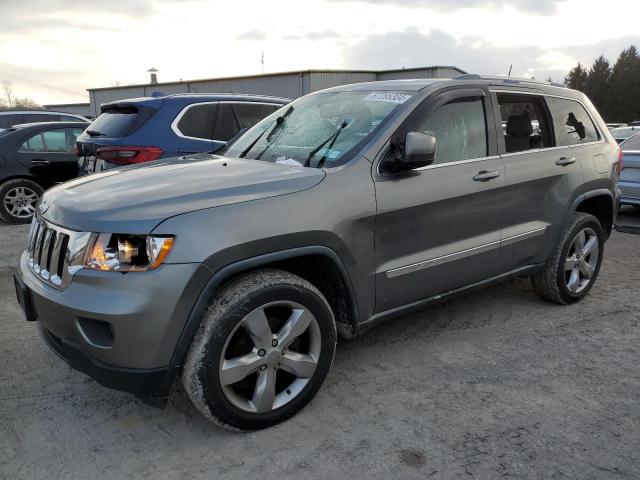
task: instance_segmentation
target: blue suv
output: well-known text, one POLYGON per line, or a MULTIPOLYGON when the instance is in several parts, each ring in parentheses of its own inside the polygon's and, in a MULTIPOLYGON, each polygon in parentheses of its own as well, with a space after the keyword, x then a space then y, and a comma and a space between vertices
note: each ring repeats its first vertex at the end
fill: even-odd
POLYGON ((119 166, 144 162, 163 158, 217 150, 240 133, 249 128, 290 101, 289 99, 254 95, 222 94, 178 94, 160 97, 148 97, 116 101, 101 105, 101 113, 77 140, 77 151, 81 175, 100 171, 119 166))

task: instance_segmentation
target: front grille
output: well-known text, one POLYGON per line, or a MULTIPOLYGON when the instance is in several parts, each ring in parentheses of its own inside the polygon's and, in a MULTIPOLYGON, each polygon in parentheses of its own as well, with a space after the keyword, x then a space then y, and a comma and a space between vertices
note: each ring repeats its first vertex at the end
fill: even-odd
POLYGON ((27 257, 29 266, 44 282, 59 288, 63 288, 67 286, 79 264, 78 260, 83 252, 87 242, 89 234, 67 230, 52 224, 34 215, 29 236, 27 251, 27 257))

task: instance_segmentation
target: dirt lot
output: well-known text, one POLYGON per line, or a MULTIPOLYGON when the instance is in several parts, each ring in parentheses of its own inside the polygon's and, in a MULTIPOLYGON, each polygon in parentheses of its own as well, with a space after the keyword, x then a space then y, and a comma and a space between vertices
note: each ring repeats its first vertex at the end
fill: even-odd
POLYGON ((551 306, 536 298, 527 280, 517 280, 383 325, 361 338, 339 344, 333 369, 317 398, 297 417, 273 429, 249 434, 231 434, 205 422, 179 391, 165 410, 152 409, 126 394, 106 390, 60 361, 41 341, 34 325, 22 321, 7 268, 15 238, 25 235, 26 228, 0 227, 0 242, 4 247, 0 259, 0 326, 0 479, 181 478, 470 478, 493 479, 504 476, 515 478, 640 479, 640 236, 615 233, 607 245, 605 262, 597 285, 585 301, 570 307, 551 306))

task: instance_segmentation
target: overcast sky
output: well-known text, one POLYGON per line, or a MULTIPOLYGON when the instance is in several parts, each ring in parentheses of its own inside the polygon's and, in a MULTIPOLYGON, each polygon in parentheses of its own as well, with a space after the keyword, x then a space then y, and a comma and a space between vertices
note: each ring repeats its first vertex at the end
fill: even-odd
POLYGON ((358 0, 209 1, 197 0, 0 0, 0 79, 11 79, 15 96, 28 96, 40 103, 88 102, 87 88, 148 82, 148 68, 158 68, 160 81, 166 81, 261 73, 260 57, 264 50, 266 73, 311 68, 348 69, 380 69, 450 64, 473 73, 505 74, 513 63, 513 75, 561 80, 577 60, 589 64, 601 53, 613 61, 622 49, 633 43, 640 47, 640 0, 358 0))

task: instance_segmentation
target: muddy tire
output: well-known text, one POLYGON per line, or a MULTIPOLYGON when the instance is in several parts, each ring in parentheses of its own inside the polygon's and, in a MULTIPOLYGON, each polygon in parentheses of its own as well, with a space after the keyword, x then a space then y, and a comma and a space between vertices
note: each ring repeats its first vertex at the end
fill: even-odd
POLYGON ((212 298, 191 344, 182 373, 182 382, 188 397, 203 415, 214 422, 228 428, 246 430, 262 429, 279 423, 293 416, 311 400, 319 389, 331 367, 336 345, 336 328, 333 313, 324 296, 309 282, 287 272, 276 270, 260 270, 242 276, 228 283, 212 298))
POLYGON ((582 212, 576 212, 562 234, 560 240, 552 252, 543 270, 532 278, 533 287, 540 297, 551 302, 564 305, 574 303, 582 299, 592 287, 598 275, 603 257, 605 235, 601 225, 597 218, 592 215, 582 212))
POLYGON ((31 180, 25 179, 15 179, 7 181, 0 185, 0 218, 5 222, 13 224, 19 224, 30 223, 36 208, 38 202, 44 191, 42 187, 37 183, 31 180))

